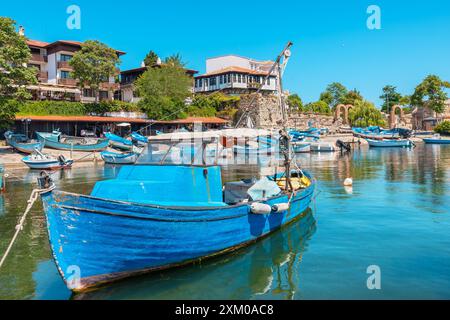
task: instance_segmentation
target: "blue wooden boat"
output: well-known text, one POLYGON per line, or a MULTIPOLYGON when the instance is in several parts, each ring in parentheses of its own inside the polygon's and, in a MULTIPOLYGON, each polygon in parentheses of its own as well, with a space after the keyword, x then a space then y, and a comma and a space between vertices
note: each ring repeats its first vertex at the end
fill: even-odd
POLYGON ((427 144, 450 144, 450 138, 445 139, 439 135, 436 135, 431 138, 424 138, 423 141, 427 144))
POLYGON ((112 164, 134 164, 137 160, 139 156, 139 154, 134 152, 126 153, 118 153, 112 152, 104 151, 100 153, 101 157, 105 163, 112 164))
POLYGON ((369 144, 370 147, 382 147, 380 148, 386 147, 390 148, 391 147, 412 147, 413 145, 411 141, 406 139, 390 140, 380 140, 366 139, 366 140, 369 144))
POLYGON ((221 168, 214 166, 137 165, 123 166, 115 180, 98 182, 89 196, 53 190, 42 195, 51 248, 58 270, 70 289, 76 292, 85 291, 109 282, 144 273, 183 265, 236 250, 266 236, 299 217, 310 205, 316 183, 309 173, 305 172, 303 177, 297 176, 298 181, 308 181, 294 192, 281 191, 283 180, 280 174, 276 177, 279 193, 273 192, 275 180, 264 179, 262 184, 252 184, 244 181, 222 185, 221 168), (74 266, 80 272, 78 281, 72 281, 74 266), (273 183, 267 190, 261 186, 273 183))
POLYGON ((137 132, 132 132, 131 137, 133 143, 139 146, 143 147, 147 145, 149 141, 148 138, 142 135, 137 132))
POLYGON ((58 131, 54 131, 51 133, 35 132, 38 138, 46 147, 59 150, 92 152, 97 151, 102 151, 106 149, 109 144, 109 140, 105 139, 100 139, 84 138, 64 136, 58 131))
POLYGON ((111 147, 121 150, 125 151, 129 151, 133 149, 133 145, 132 141, 129 140, 109 132, 104 133, 104 134, 107 139, 109 139, 111 147))
POLYGON ((235 145, 237 146, 233 146, 233 151, 235 155, 244 155, 248 156, 253 155, 255 156, 268 155, 274 154, 276 152, 276 148, 271 147, 267 146, 261 146, 257 147, 245 146, 235 145))
POLYGON ((31 154, 37 150, 41 151, 43 149, 44 145, 42 142, 38 141, 24 142, 24 140, 27 141, 26 137, 23 135, 18 134, 20 135, 15 134, 10 131, 9 131, 4 134, 7 144, 18 151, 23 152, 21 153, 31 154))
POLYGON ((311 152, 311 143, 309 142, 294 142, 290 145, 292 145, 292 150, 296 153, 307 153, 311 152))

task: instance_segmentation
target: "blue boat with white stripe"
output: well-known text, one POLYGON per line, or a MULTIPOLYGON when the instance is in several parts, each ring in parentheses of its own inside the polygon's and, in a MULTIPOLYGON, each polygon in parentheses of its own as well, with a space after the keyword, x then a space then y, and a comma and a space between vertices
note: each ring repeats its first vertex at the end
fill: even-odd
POLYGON ((97 182, 90 196, 59 191, 52 191, 42 195, 51 246, 55 262, 63 278, 74 292, 85 291, 109 282, 144 273, 184 265, 205 258, 220 255, 250 244, 298 218, 310 205, 316 183, 309 173, 298 173, 293 184, 299 187, 293 192, 285 191, 286 180, 280 175, 253 183, 244 181, 222 184, 221 168, 216 166, 139 165, 123 166, 115 179, 97 182), (81 272, 79 281, 72 281, 71 274, 74 265, 81 272))

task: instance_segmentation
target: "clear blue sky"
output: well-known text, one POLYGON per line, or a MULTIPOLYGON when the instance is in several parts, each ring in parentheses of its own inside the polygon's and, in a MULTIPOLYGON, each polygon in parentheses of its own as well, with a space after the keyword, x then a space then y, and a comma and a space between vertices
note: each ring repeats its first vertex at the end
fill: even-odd
POLYGON ((46 41, 97 39, 127 53, 122 59, 122 69, 138 67, 146 53, 152 49, 163 57, 175 53, 180 53, 190 68, 205 72, 205 58, 231 53, 261 59, 273 59, 288 40, 294 41, 293 56, 285 75, 285 87, 291 91, 299 93, 305 102, 316 100, 327 85, 334 81, 341 82, 350 89, 357 88, 367 99, 380 104, 379 97, 381 89, 386 84, 396 85, 402 94, 410 94, 414 88, 427 74, 433 73, 450 81, 450 0, 428 0, 424 1, 406 0, 352 0, 330 1, 319 0, 249 1, 242 0, 212 1, 162 1, 140 0, 116 1, 74 0, 2 1, 0 15, 10 17, 26 27, 26 33, 29 38, 46 41), (69 30, 66 26, 66 8, 73 4, 80 6, 82 23, 81 30, 69 30), (366 27, 367 7, 373 3, 381 8, 382 30, 370 30, 366 27))

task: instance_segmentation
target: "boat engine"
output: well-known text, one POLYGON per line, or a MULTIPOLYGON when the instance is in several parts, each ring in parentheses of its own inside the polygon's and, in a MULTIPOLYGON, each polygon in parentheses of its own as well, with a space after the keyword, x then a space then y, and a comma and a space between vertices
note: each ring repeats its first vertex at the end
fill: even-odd
POLYGON ((64 165, 67 161, 65 157, 63 156, 65 155, 60 155, 58 158, 59 161, 61 165, 64 165))
POLYGON ((347 151, 351 151, 351 147, 350 143, 346 142, 341 141, 343 140, 338 140, 336 141, 336 145, 341 151, 343 150, 347 151))
POLYGON ((38 185, 40 189, 49 189, 53 184, 53 182, 51 178, 47 172, 45 171, 41 171, 41 172, 38 178, 37 177, 38 183, 38 185))

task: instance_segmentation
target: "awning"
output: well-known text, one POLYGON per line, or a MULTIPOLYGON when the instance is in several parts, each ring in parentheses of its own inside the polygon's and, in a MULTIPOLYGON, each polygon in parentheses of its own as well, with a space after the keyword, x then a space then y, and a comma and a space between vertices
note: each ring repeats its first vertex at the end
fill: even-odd
POLYGON ((81 94, 81 92, 79 89, 75 88, 66 88, 50 86, 46 86, 38 85, 40 86, 32 85, 27 87, 27 88, 31 90, 46 91, 55 92, 68 93, 81 94))

